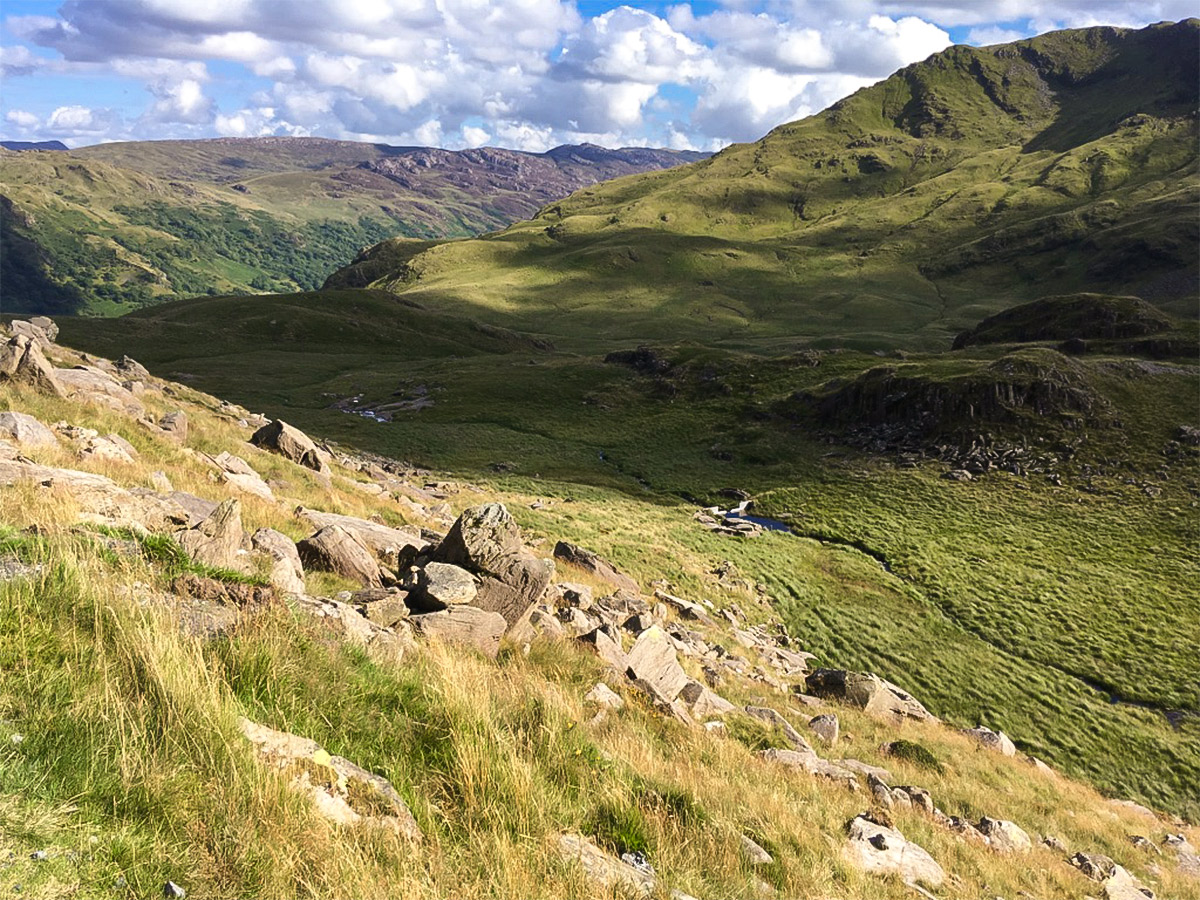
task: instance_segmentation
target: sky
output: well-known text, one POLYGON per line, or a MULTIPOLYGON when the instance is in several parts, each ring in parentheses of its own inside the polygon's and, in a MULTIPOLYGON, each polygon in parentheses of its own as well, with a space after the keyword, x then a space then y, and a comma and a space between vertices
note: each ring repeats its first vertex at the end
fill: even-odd
POLYGON ((707 150, 758 138, 777 125, 812 114, 854 91, 956 43, 983 45, 1009 41, 1060 28, 1106 24, 1135 27, 1194 15, 1196 0, 731 0, 720 2, 558 0, 0 0, 0 137, 17 140, 60 140, 73 148, 107 141, 293 135, 458 149, 488 145, 540 152, 565 142, 707 150))

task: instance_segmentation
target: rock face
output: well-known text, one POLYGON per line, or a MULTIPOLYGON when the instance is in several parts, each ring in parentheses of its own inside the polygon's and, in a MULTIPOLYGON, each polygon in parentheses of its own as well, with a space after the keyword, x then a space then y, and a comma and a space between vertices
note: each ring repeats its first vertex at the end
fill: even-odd
POLYGON ((281 420, 275 420, 257 430, 249 440, 255 445, 277 453, 298 464, 322 474, 329 474, 329 469, 323 454, 306 434, 281 420))
POLYGON ((637 582, 630 577, 621 573, 610 563, 591 551, 565 541, 559 541, 554 548, 554 558, 577 567, 600 579, 608 582, 617 588, 626 590, 636 594, 640 591, 637 582))
POLYGON ((0 417, 0 436, 6 437, 16 442, 19 447, 57 446, 58 442, 55 433, 34 417, 20 412, 1 412, 0 417))
POLYGON ((231 498, 221 503, 209 516, 193 527, 176 533, 176 539, 192 559, 202 564, 229 569, 242 568, 242 561, 239 554, 244 538, 241 522, 241 509, 239 500, 231 498))
POLYGON ((352 535, 336 524, 321 529, 312 536, 297 543, 297 551, 304 565, 312 569, 333 572, 355 581, 367 587, 383 587, 383 579, 380 567, 372 553, 352 535))
POLYGON ((965 733, 986 748, 998 752, 1007 757, 1013 757, 1016 753, 1016 748, 1012 741, 1002 732, 995 732, 985 726, 980 726, 973 729, 969 729, 965 733))
POLYGON ((254 549, 267 555, 272 561, 270 581, 275 588, 284 593, 305 593, 304 569, 298 551, 294 542, 284 534, 270 528, 261 528, 252 535, 252 545, 254 549))
POLYGON ((412 840, 421 841, 422 834, 410 810, 390 782, 339 756, 332 756, 321 748, 315 741, 267 727, 243 718, 238 721, 242 733, 255 747, 264 760, 289 776, 293 787, 309 795, 316 811, 324 818, 339 825, 376 827, 385 829, 412 840))
POLYGON ((841 855, 845 861, 864 872, 882 876, 896 873, 907 885, 923 884, 936 889, 945 881, 945 872, 937 862, 922 848, 906 840, 898 830, 877 824, 862 816, 858 816, 849 823, 848 838, 841 855))
POLYGON ((819 697, 837 700, 862 709, 872 716, 885 720, 896 721, 907 718, 925 721, 938 721, 920 703, 900 688, 872 674, 830 669, 818 669, 806 677, 806 688, 808 693, 819 697))
POLYGON ((478 576, 478 590, 473 606, 501 614, 510 629, 524 622, 533 606, 546 590, 554 571, 552 562, 537 558, 524 548, 518 527, 502 504, 494 503, 465 510, 432 555, 432 561, 456 565, 478 576))
POLYGON ((470 606, 453 606, 440 611, 412 615, 408 620, 419 634, 428 637, 435 637, 444 641, 472 646, 491 657, 495 657, 498 652, 501 638, 506 631, 507 623, 499 613, 470 606))
POLYGON ((27 385, 41 392, 64 398, 65 392, 56 375, 56 369, 47 361, 38 344, 28 336, 19 334, 0 346, 0 380, 8 380, 27 385))

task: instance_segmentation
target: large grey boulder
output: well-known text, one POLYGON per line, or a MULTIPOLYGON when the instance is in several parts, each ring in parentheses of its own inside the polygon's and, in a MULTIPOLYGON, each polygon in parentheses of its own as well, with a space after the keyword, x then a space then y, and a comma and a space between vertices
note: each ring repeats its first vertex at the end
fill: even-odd
POLYGON ((54 432, 33 416, 21 412, 7 411, 0 413, 0 437, 7 437, 21 447, 57 446, 58 442, 54 432))
POLYGON ((474 576, 461 567, 446 563, 429 562, 422 569, 416 569, 404 585, 410 591, 409 604, 413 609, 421 611, 436 611, 454 605, 471 605, 477 596, 478 590, 474 576))
POLYGON ((260 428, 251 436, 250 443, 279 454, 300 465, 322 474, 329 474, 329 469, 326 459, 327 455, 303 432, 281 420, 275 420, 260 428))
POLYGON ((365 519, 310 509, 302 506, 294 511, 298 518, 309 522, 317 529, 335 525, 352 535, 375 555, 380 562, 394 566, 402 551, 410 547, 419 553, 427 549, 429 545, 421 536, 420 529, 407 526, 396 528, 365 519))
POLYGON ((29 386, 40 392, 59 397, 66 397, 66 392, 57 377, 57 370, 47 360, 36 342, 26 335, 16 335, 0 346, 0 381, 8 380, 29 386))
POLYGON ((511 629, 525 621, 533 607, 546 590, 554 571, 554 563, 536 557, 524 548, 518 527, 502 504, 493 503, 465 510, 431 556, 432 561, 460 566, 478 576, 478 591, 473 606, 499 613, 511 629))
POLYGON ((373 554, 356 538, 338 525, 331 525, 321 529, 308 538, 297 543, 297 550, 304 565, 312 569, 336 573, 368 587, 383 587, 383 573, 373 554))
POLYGON ((850 865, 869 874, 883 876, 895 874, 908 885, 922 884, 935 889, 941 886, 945 880, 945 872, 927 851, 904 838, 898 830, 877 824, 862 816, 858 816, 849 823, 847 841, 843 848, 842 857, 850 865))
POLYGON ((281 532, 268 528, 260 528, 253 535, 251 540, 253 548, 271 559, 270 583, 278 590, 284 593, 305 593, 305 586, 303 565, 294 542, 281 532))
POLYGON ((507 629, 507 623, 499 613, 470 606, 452 606, 440 611, 412 615, 408 620, 418 634, 439 639, 443 641, 471 646, 492 657, 497 655, 501 638, 507 629))
POLYGON ((81 365, 68 369, 56 369, 54 374, 57 381, 67 396, 112 409, 140 419, 145 415, 145 409, 140 400, 107 372, 92 366, 81 365))
POLYGON ((553 554, 555 559, 577 567, 597 578, 605 581, 619 588, 635 593, 639 593, 639 586, 635 580, 619 571, 610 563, 594 552, 565 541, 559 541, 554 548, 553 554))
POLYGON ((897 686, 873 674, 831 669, 817 669, 806 677, 806 692, 817 697, 837 700, 861 709, 874 717, 888 721, 911 719, 923 721, 938 721, 917 700, 897 686))
POLYGON ((666 632, 656 625, 641 632, 626 658, 627 673, 629 677, 663 703, 671 704, 691 680, 678 661, 674 646, 666 632))
POLYGON ((206 565, 229 569, 241 569, 245 565, 240 553, 245 536, 242 528, 240 512, 240 502, 233 497, 221 503, 210 515, 196 525, 176 533, 175 538, 193 560, 206 565))

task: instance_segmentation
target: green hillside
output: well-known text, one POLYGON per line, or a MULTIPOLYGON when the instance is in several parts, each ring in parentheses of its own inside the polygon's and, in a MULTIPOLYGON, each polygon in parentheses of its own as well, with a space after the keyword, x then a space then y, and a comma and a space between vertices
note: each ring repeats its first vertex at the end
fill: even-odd
POLYGON ((457 152, 305 138, 261 138, 104 144, 71 152, 0 152, 0 241, 0 298, 6 311, 113 315, 153 303, 187 296, 315 289, 332 270, 370 244, 397 235, 426 238, 463 237, 504 226, 530 214, 546 201, 602 179, 700 158, 701 154, 635 148, 615 151, 586 145, 561 147, 540 155, 488 148, 457 152))
POLYGON ((548 206, 534 219, 480 240, 434 247, 393 265, 394 247, 384 243, 329 280, 331 286, 371 284, 569 342, 580 335, 612 341, 689 338, 738 346, 764 346, 783 338, 827 346, 938 348, 988 314, 1046 294, 1088 291, 1138 295, 1170 311, 1195 316, 1197 295, 1197 51, 1200 20, 1136 30, 1101 28, 1053 33, 1018 43, 985 48, 956 47, 910 67, 808 119, 779 127, 756 143, 731 147, 707 161, 674 170, 615 181, 548 206))

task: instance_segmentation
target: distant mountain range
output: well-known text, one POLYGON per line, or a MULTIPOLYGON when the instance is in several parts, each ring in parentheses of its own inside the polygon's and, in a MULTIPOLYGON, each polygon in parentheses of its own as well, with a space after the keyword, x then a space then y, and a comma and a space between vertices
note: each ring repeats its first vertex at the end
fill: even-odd
POLYGON ((453 151, 306 138, 269 138, 101 144, 68 152, 57 142, 12 147, 18 151, 55 149, 55 153, 9 152, 0 155, 0 222, 3 251, 0 292, 5 311, 118 314, 143 305, 184 296, 317 288, 330 272, 367 245, 396 235, 429 239, 460 238, 507 226, 581 187, 621 176, 670 167, 706 157, 702 153, 634 148, 611 150, 592 145, 560 146, 541 155, 493 148, 453 151))
POLYGON ((8 150, 17 151, 65 151, 69 149, 66 145, 59 141, 55 140, 30 142, 28 141, 0 140, 0 147, 8 150))

